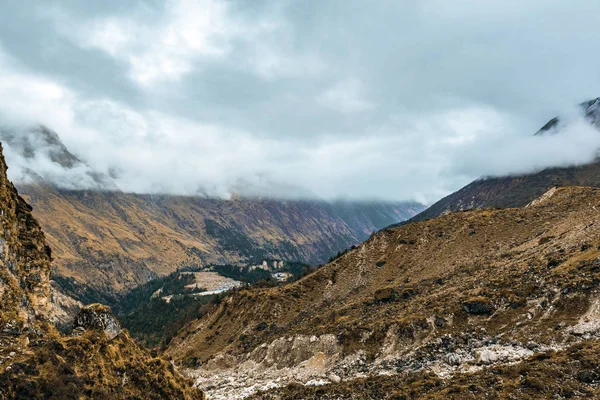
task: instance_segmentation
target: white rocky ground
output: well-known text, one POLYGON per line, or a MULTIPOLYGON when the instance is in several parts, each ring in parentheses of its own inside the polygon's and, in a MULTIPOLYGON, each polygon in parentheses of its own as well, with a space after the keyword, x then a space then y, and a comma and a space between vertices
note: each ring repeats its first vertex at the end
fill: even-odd
MULTIPOLYGON (((525 343, 505 340, 500 336, 490 337, 482 331, 457 337, 448 335, 427 338, 421 343, 406 349, 392 326, 381 346, 381 351, 374 361, 368 362, 363 352, 358 352, 344 357, 334 335, 281 337, 270 343, 265 343, 239 359, 230 355, 219 355, 198 369, 182 371, 195 380, 195 385, 206 391, 208 400, 242 399, 259 391, 295 383, 307 385, 321 385, 375 375, 389 375, 424 369, 433 372, 439 376, 448 378, 458 373, 473 372, 490 365, 517 363, 536 354, 561 349, 574 342, 599 336, 600 330, 600 299, 597 299, 576 324, 564 330, 564 341, 544 344, 531 342, 525 343)), ((524 318, 531 319, 529 312, 524 318)))

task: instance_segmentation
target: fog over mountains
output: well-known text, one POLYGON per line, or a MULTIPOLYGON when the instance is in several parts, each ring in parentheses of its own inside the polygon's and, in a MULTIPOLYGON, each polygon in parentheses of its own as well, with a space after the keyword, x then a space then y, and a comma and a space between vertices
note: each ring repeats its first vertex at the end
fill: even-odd
MULTIPOLYGON (((3 125, 45 126, 58 133, 71 152, 98 172, 111 176, 121 190, 140 193, 205 194, 229 198, 238 186, 253 186, 253 192, 269 193, 273 184, 281 196, 298 197, 297 187, 323 198, 414 200, 430 203, 483 175, 518 174, 550 166, 587 162, 593 156, 589 150, 598 146, 597 136, 575 123, 571 135, 534 141, 530 135, 552 116, 567 112, 573 105, 599 95, 598 56, 591 45, 599 41, 597 6, 592 2, 555 1, 550 4, 509 1, 491 5, 469 0, 450 3, 439 0, 397 2, 384 0, 376 6, 357 0, 343 7, 330 2, 281 2, 199 1, 137 2, 129 8, 113 0, 96 5, 53 0, 41 4, 33 1, 11 2, 0 16, 0 86, 0 115, 3 125)), ((11 161, 11 177, 17 177, 15 169, 29 165, 11 161)), ((67 177, 57 169, 52 173, 57 180, 67 177)))

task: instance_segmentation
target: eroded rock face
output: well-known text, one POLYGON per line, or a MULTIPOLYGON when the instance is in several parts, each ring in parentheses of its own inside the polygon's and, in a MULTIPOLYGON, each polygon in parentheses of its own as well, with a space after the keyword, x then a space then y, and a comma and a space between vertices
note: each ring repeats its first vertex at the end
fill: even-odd
POLYGON ((79 311, 85 306, 80 302, 62 292, 58 286, 51 285, 51 302, 50 313, 47 319, 62 332, 68 332, 72 327, 73 322, 79 311))
POLYGON ((37 319, 44 319, 48 312, 49 307, 50 287, 49 279, 50 273, 50 249, 46 246, 43 232, 31 213, 32 209, 19 195, 17 191, 6 175, 7 167, 5 160, 1 153, 2 148, 0 145, 0 292, 2 299, 0 306, 0 328, 4 329, 7 325, 14 326, 29 326, 37 319))
POLYGON ((103 331, 109 340, 110 340, 117 336, 122 330, 122 329, 118 321, 112 313, 110 307, 96 303, 83 307, 76 316, 73 325, 73 329, 82 328, 85 330, 98 330, 103 331))

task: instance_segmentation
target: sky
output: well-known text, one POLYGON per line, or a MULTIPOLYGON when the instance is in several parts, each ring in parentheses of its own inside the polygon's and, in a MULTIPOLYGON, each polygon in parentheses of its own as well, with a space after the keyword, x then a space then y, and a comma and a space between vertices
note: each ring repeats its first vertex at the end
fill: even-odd
MULTIPOLYGON (((546 167, 590 162, 600 147, 600 134, 579 118, 576 104, 600 96, 600 1, 385 0, 227 1, 208 0, 86 1, 4 1, 0 6, 0 124, 16 129, 42 124, 57 132, 67 148, 95 170, 110 173, 121 190, 142 193, 204 194, 225 197, 243 190, 283 197, 305 197, 433 201, 482 176, 529 173, 546 167), (565 115, 568 123, 561 135, 531 136, 555 115, 565 115)), ((8 158, 9 168, 25 162, 8 158)), ((17 166, 8 175, 19 177, 17 166)))

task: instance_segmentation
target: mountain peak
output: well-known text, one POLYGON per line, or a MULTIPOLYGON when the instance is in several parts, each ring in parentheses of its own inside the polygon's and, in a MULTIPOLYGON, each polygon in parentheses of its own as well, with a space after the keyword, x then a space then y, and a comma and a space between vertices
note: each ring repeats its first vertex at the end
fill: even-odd
POLYGON ((10 178, 18 183, 48 183, 64 189, 87 189, 116 191, 118 187, 111 178, 101 172, 97 171, 70 152, 62 142, 57 133, 43 125, 37 125, 30 128, 16 128, 0 127, 0 140, 4 143, 7 161, 11 166, 9 173, 10 178))
POLYGON ((593 124, 600 129, 600 97, 587 101, 580 104, 584 111, 585 115, 590 121, 593 124))
MULTIPOLYGON (((583 111, 583 115, 587 118, 589 122, 595 126, 600 129, 600 97, 594 99, 583 102, 579 104, 580 109, 583 111)), ((550 120, 537 131, 534 135, 536 136, 543 135, 549 133, 555 133, 559 131, 562 126, 562 121, 561 117, 557 116, 550 120)))

